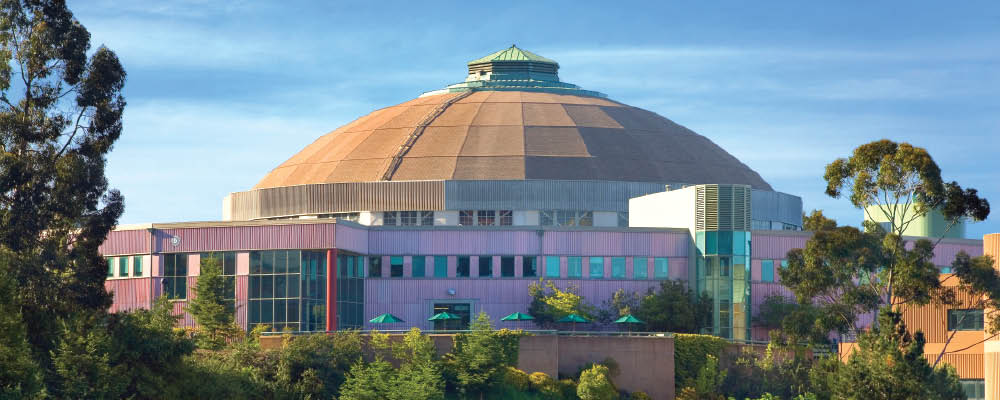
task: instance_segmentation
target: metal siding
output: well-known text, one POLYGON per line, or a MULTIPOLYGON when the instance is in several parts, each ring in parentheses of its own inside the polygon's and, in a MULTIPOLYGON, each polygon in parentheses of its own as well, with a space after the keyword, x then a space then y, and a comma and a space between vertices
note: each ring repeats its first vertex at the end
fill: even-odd
POLYGON ((264 249, 319 249, 330 248, 335 245, 335 223, 327 224, 305 224, 254 226, 234 226, 168 229, 160 229, 155 232, 155 241, 157 250, 164 253, 185 252, 224 251, 264 249), (171 246, 171 239, 175 235, 181 240, 178 246, 171 246))
POLYGON ((589 231, 546 231, 543 237, 543 252, 547 255, 602 256, 639 256, 662 257, 687 257, 689 239, 687 234, 670 232, 611 232, 589 231))
POLYGON ((150 241, 150 231, 144 230, 132 230, 110 231, 105 241, 99 247, 98 252, 102 255, 108 256, 113 255, 136 254, 149 253, 150 241))
POLYGON ((966 305, 976 304, 977 300, 966 292, 960 290, 956 290, 956 299, 959 305, 955 307, 948 307, 935 305, 931 304, 923 306, 915 306, 905 307, 903 313, 903 320, 908 326, 917 327, 922 330, 928 343, 942 343, 946 341, 949 334, 947 327, 947 310, 963 308, 966 305))
MULTIPOLYGON (((945 354, 941 361, 949 364, 955 367, 956 371, 961 379, 984 379, 984 359, 983 354, 945 354)), ((939 354, 924 354, 928 360, 934 360, 939 354)))
POLYGON ((753 231, 751 239, 751 253, 753 259, 785 259, 788 251, 795 248, 804 248, 806 243, 810 236, 804 235, 774 234, 769 235, 767 231, 753 231))
POLYGON ((248 275, 238 275, 235 279, 236 292, 235 296, 236 300, 236 321, 237 325, 246 330, 248 326, 247 321, 248 293, 248 275))
POLYGON ((291 215, 365 211, 434 210, 444 209, 444 181, 395 181, 393 182, 366 182, 314 184, 260 189, 231 193, 232 219, 237 220, 248 220, 291 215))
POLYGON ((358 227, 341 224, 337 224, 335 228, 336 232, 336 249, 343 250, 364 254, 369 254, 369 232, 367 228, 358 227))
POLYGON ((540 180, 493 180, 485 181, 463 180, 444 181, 445 195, 445 209, 451 210, 474 209, 500 209, 523 210, 566 209, 628 212, 628 200, 631 198, 665 191, 666 183, 595 181, 540 180))
POLYGON ((794 300, 795 298, 794 294, 786 287, 780 283, 760 282, 751 282, 751 313, 755 316, 759 313, 760 305, 763 304, 767 297, 778 295, 794 300))
POLYGON ((533 255, 539 253, 539 242, 536 231, 484 230, 452 230, 444 231, 414 230, 371 230, 369 236, 369 254, 415 255, 477 255, 481 254, 500 255, 533 255))
POLYGON ((939 243, 934 249, 934 256, 931 261, 936 265, 941 266, 950 266, 959 252, 964 251, 970 256, 975 257, 983 255, 984 249, 982 245, 958 244, 952 243, 939 243))
POLYGON ((113 294, 113 302, 108 312, 123 312, 143 308, 148 309, 151 305, 151 285, 150 278, 129 278, 125 279, 110 279, 105 281, 105 287, 107 291, 113 294))

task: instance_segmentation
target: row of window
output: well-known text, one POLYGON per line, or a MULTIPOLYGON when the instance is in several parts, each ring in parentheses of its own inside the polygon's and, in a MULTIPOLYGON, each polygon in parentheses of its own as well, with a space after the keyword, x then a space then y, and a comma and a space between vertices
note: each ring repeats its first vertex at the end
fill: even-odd
POLYGON ((107 257, 108 269, 107 277, 111 278, 116 276, 120 278, 135 277, 141 277, 143 272, 142 256, 139 255, 131 256, 107 257), (131 276, 130 274, 129 261, 131 258, 131 276))
MULTIPOLYGON (((633 276, 627 276, 626 257, 610 257, 610 263, 605 263, 605 257, 565 257, 565 265, 561 256, 546 256, 545 278, 584 278, 583 266, 585 258, 588 267, 586 276, 591 279, 602 279, 608 276, 613 279, 656 279, 669 279, 669 258, 661 257, 650 258, 644 257, 633 257, 633 276), (650 274, 650 264, 653 268, 650 274), (562 272, 564 265, 566 273, 562 272)), ((537 256, 523 256, 520 268, 520 275, 516 274, 516 256, 499 256, 499 265, 494 265, 494 258, 490 256, 479 256, 474 266, 470 256, 455 256, 456 260, 455 277, 463 278, 471 276, 472 267, 476 268, 477 276, 485 278, 497 276, 495 268, 499 267, 499 277, 536 277, 540 275, 537 256)), ((448 278, 448 256, 413 256, 411 260, 411 277, 418 278, 427 277, 448 278), (433 264, 427 265, 428 257, 433 264)), ((404 277, 404 256, 390 256, 387 265, 383 265, 383 256, 369 257, 369 277, 388 277, 393 278, 404 277)))
POLYGON ((594 226, 593 219, 593 211, 577 210, 541 210, 539 213, 539 225, 544 226, 594 226))
POLYGON ((390 226, 430 226, 434 225, 434 211, 389 211, 387 212, 383 212, 383 225, 390 226))
POLYGON ((461 210, 459 213, 459 225, 466 226, 509 226, 513 225, 513 210, 461 210))

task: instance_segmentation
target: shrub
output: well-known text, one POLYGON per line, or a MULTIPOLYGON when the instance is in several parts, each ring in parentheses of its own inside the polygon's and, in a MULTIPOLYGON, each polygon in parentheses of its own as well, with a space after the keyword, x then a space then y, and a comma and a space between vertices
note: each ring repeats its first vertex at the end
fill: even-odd
POLYGON ((577 395, 577 383, 571 379, 561 379, 558 381, 558 385, 560 393, 560 398, 565 399, 575 399, 577 395))
POLYGON ((550 399, 561 399, 561 390, 558 382, 543 372, 534 372, 528 376, 530 383, 530 388, 542 395, 543 398, 550 399))
POLYGON ((696 375, 703 367, 709 355, 718 359, 724 349, 729 343, 725 340, 711 335, 689 334, 675 334, 675 387, 680 388, 691 385, 696 375))
POLYGON ((644 392, 640 391, 630 393, 630 397, 629 395, 630 400, 652 400, 652 399, 649 395, 644 392))
POLYGON ((577 388, 577 394, 581 400, 609 400, 617 398, 617 392, 608 376, 609 372, 608 368, 602 365, 595 365, 582 373, 577 388))
POLYGON ((528 390, 531 384, 528 374, 516 368, 511 367, 507 367, 506 373, 504 379, 504 384, 520 391, 524 391, 528 390))

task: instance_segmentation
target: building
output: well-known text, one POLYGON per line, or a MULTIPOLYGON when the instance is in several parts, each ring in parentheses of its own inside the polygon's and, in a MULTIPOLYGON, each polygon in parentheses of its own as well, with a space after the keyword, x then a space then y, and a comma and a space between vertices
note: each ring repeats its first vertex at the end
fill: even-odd
MULTIPOLYGON (((115 293, 113 311, 149 306, 156 295, 171 295, 178 314, 191 296, 203 257, 218 257, 232 283, 238 323, 247 328, 261 324, 306 331, 372 327, 367 319, 389 312, 409 322, 399 327, 441 328, 427 318, 444 310, 460 316, 462 325, 481 310, 495 319, 528 308, 528 286, 542 278, 577 288, 588 301, 598 304, 617 290, 644 291, 666 279, 682 280, 698 291, 708 291, 714 300, 714 319, 703 331, 735 340, 766 339, 766 332, 752 327, 750 316, 767 295, 788 293, 780 284, 780 269, 787 250, 803 246, 810 234, 801 231, 802 199, 774 190, 762 177, 707 138, 654 113, 614 101, 603 94, 560 81, 556 62, 513 46, 469 63, 466 80, 398 105, 377 110, 317 139, 266 175, 253 189, 230 194, 223 201, 223 221, 120 226, 100 249, 109 261, 107 288, 115 293)), ((947 266, 956 251, 982 252, 981 241, 945 241, 940 263, 947 266)))

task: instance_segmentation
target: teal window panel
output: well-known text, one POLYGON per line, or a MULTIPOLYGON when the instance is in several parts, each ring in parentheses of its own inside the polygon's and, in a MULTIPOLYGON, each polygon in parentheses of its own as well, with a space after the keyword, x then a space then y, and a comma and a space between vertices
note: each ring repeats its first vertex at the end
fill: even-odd
POLYGON ((706 245, 705 254, 718 254, 718 232, 713 231, 705 232, 706 236, 706 245))
POLYGON ((390 277, 402 277, 404 269, 403 260, 403 256, 391 256, 390 259, 390 277))
POLYGON ((447 267, 448 263, 447 260, 447 256, 434 256, 434 276, 437 278, 443 278, 447 277, 447 267))
POLYGON ((501 277, 515 277, 515 257, 509 256, 505 256, 501 258, 500 268, 501 270, 501 277))
POLYGON ((622 279, 626 278, 626 261, 624 257, 613 257, 611 260, 611 274, 612 278, 618 279, 622 279))
POLYGON ((698 231, 700 232, 696 232, 696 245, 698 250, 703 254, 705 253, 706 247, 706 236, 704 231, 698 231))
POLYGON ((786 260, 781 260, 780 262, 780 266, 783 270, 784 269, 788 267, 788 261, 786 260))
POLYGON ((604 276, 604 257, 589 257, 589 277, 592 279, 602 279, 604 276))
POLYGON ((654 279, 662 280, 669 279, 669 263, 667 258, 662 257, 654 258, 654 279))
POLYGON ((582 278, 582 257, 567 257, 568 267, 568 278, 582 278))
POLYGON ((648 279, 648 258, 644 257, 633 257, 633 279, 648 279))
POLYGON ((412 269, 412 277, 421 278, 425 276, 426 272, 426 266, 425 268, 426 261, 426 257, 422 256, 414 256, 411 261, 412 269))
POLYGON ((561 268, 561 260, 559 256, 546 256, 545 263, 546 261, 546 269, 545 276, 551 278, 560 278, 561 268))
POLYGON ((143 272, 142 265, 142 256, 133 256, 132 260, 133 264, 133 275, 136 276, 141 276, 143 272))
POLYGON ((114 273, 114 258, 113 258, 108 257, 107 260, 108 268, 107 277, 113 277, 114 273))
POLYGON ((118 277, 129 277, 128 264, 128 257, 118 257, 118 277))
POLYGON ((742 231, 733 232, 733 255, 747 255, 746 242, 746 237, 748 234, 748 232, 742 231))
POLYGON ((761 265, 761 282, 774 282, 774 260, 762 260, 761 265))
POLYGON ((984 309, 953 309, 947 311, 947 329, 950 331, 980 331, 984 330, 984 309))
POLYGON ((718 231, 718 254, 723 255, 733 255, 733 231, 718 231))

